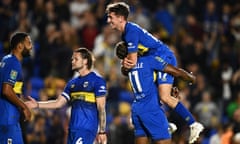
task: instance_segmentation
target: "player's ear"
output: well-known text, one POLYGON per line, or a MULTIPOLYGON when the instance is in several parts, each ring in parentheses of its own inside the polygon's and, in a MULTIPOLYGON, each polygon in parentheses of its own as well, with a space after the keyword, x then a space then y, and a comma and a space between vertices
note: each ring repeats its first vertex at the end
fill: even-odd
POLYGON ((120 22, 121 24, 124 20, 125 22, 125 20, 124 16, 120 16, 120 22))
POLYGON ((83 59, 83 62, 86 66, 88 61, 87 59, 83 59))
POLYGON ((18 43, 17 48, 19 49, 23 49, 24 47, 23 43, 19 42, 21 43, 18 43))

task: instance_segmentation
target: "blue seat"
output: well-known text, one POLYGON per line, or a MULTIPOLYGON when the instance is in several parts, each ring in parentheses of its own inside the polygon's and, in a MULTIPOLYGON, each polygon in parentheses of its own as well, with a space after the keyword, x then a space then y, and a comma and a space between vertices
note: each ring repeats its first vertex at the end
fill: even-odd
POLYGON ((37 100, 39 100, 39 91, 44 88, 44 80, 42 78, 38 77, 32 77, 30 80, 31 87, 30 96, 31 96, 37 100))

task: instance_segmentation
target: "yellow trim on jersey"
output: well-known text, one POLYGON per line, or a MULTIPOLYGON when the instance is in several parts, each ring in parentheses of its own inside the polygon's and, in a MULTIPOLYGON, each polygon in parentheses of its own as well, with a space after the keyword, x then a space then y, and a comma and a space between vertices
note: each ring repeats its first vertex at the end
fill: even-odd
POLYGON ((70 96, 74 99, 77 99, 82 100, 88 102, 95 103, 96 102, 95 95, 94 93, 90 92, 74 92, 70 94, 72 95, 70 96))
POLYGON ((148 48, 140 44, 138 44, 138 51, 139 55, 142 55, 148 51, 148 48))
POLYGON ((154 71, 153 74, 153 79, 155 83, 157 79, 157 71, 154 71))
POLYGON ((23 82, 19 82, 17 81, 14 86, 14 88, 13 88, 15 93, 18 94, 22 94, 22 92, 23 82))

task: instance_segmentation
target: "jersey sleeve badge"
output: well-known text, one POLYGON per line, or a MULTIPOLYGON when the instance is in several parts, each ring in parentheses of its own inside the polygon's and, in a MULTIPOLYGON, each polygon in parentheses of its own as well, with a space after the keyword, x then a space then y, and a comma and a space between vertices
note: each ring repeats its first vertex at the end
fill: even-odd
POLYGON ((16 80, 18 72, 14 70, 11 70, 10 74, 10 78, 13 80, 16 80))

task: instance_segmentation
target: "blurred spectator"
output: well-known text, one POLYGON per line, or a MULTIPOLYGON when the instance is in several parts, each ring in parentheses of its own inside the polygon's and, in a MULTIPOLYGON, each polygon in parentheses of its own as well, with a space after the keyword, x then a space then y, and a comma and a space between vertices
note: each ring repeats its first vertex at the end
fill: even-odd
POLYGON ((35 41, 37 40, 39 35, 39 31, 33 22, 33 14, 31 10, 29 10, 27 1, 25 0, 20 0, 18 4, 18 9, 14 14, 12 21, 13 24, 17 26, 13 27, 15 28, 15 31, 26 32, 30 34, 32 38, 33 41, 35 41))
POLYGON ((197 103, 196 104, 194 107, 194 113, 199 121, 200 122, 205 126, 205 131, 209 132, 214 126, 220 122, 221 112, 216 103, 212 100, 212 96, 210 91, 204 91, 201 96, 202 100, 197 103))
POLYGON ((237 14, 233 16, 231 23, 231 32, 233 35, 235 39, 233 46, 234 48, 234 50, 238 55, 240 52, 239 48, 240 44, 240 12, 237 13, 237 14))
POLYGON ((203 15, 204 15, 203 24, 204 33, 203 40, 205 46, 208 51, 209 55, 208 56, 208 64, 210 65, 218 58, 217 56, 218 46, 219 40, 218 42, 219 24, 219 19, 220 19, 217 11, 216 4, 214 0, 209 0, 208 2, 207 0, 205 7, 203 15))
POLYGON ((0 1, 0 32, 1 30, 0 36, 0 40, 4 42, 9 40, 10 33, 13 29, 13 23, 12 25, 11 20, 14 14, 14 8, 12 2, 13 4, 12 0, 4 0, 0 1))
POLYGON ((34 3, 32 14, 32 22, 35 26, 36 24, 36 26, 40 32, 44 32, 45 28, 45 24, 44 26, 43 22, 45 14, 45 5, 44 0, 35 0, 34 3))
POLYGON ((47 143, 52 144, 64 144, 64 138, 65 132, 63 127, 62 120, 61 116, 57 113, 56 112, 53 116, 52 114, 51 123, 48 131, 49 135, 48 133, 47 143))
POLYGON ((151 27, 150 26, 151 19, 150 18, 146 12, 144 8, 141 4, 137 4, 135 8, 135 11, 129 14, 131 15, 129 17, 130 21, 137 23, 138 25, 139 23, 139 25, 147 30, 150 30, 151 27))
POLYGON ((45 144, 47 141, 47 136, 46 121, 45 117, 39 114, 40 115, 35 115, 35 117, 33 123, 30 124, 28 128, 27 138, 27 142, 30 144, 45 144))
POLYGON ((231 82, 234 92, 239 90, 240 86, 240 69, 236 69, 238 70, 234 71, 231 81, 231 82))
POLYGON ((183 25, 187 32, 188 33, 193 36, 194 39, 200 41, 202 41, 203 37, 203 27, 202 29, 201 24, 198 20, 197 17, 190 13, 186 15, 185 21, 184 25, 183 25))
POLYGON ((80 28, 78 32, 79 38, 79 40, 82 46, 87 48, 91 51, 93 50, 94 46, 94 41, 96 37, 100 32, 97 21, 96 22, 96 18, 93 12, 89 10, 83 13, 83 18, 84 24, 82 28, 81 29, 80 28))
POLYGON ((41 45, 39 52, 40 68, 40 76, 42 77, 46 77, 49 75, 51 75, 54 70, 53 70, 56 59, 54 59, 55 55, 55 51, 58 47, 58 42, 60 37, 60 33, 57 29, 57 28, 56 24, 52 23, 51 23, 47 25, 46 24, 45 35, 40 41, 41 45))
MULTIPOLYGON (((31 35, 34 45, 32 58, 24 59, 23 66, 25 73, 24 80, 29 82, 30 85, 35 83, 30 81, 36 77, 45 80, 44 89, 38 89, 31 93, 30 87, 25 86, 25 92, 40 99, 52 99, 60 89, 65 86, 64 81, 76 76, 71 71, 67 69, 70 63, 69 53, 76 48, 83 46, 88 47, 96 56, 95 71, 99 73, 108 79, 108 85, 110 89, 108 99, 109 121, 109 126, 119 127, 116 137, 118 142, 129 134, 128 138, 132 136, 132 129, 128 129, 123 119, 118 110, 118 105, 124 96, 125 100, 131 92, 123 90, 121 85, 126 78, 122 77, 119 69, 120 61, 115 59, 114 45, 119 41, 119 35, 112 30, 109 30, 106 24, 106 17, 105 10, 106 4, 120 0, 72 0, 68 1, 64 0, 0 0, 0 56, 5 55, 9 50, 8 39, 12 32, 17 31, 22 31, 27 32, 31 35)), ((219 108, 223 113, 218 121, 233 123, 233 132, 232 143, 236 144, 235 140, 239 131, 239 110, 236 98, 239 92, 240 83, 240 3, 236 0, 223 1, 211 0, 158 0, 144 1, 128 0, 131 9, 130 18, 137 23, 152 32, 153 35, 167 43, 177 56, 178 60, 178 66, 188 70, 197 76, 197 80, 196 84, 189 86, 183 81, 176 79, 176 85, 181 89, 182 101, 192 111, 194 106, 200 101, 204 91, 210 90, 212 99, 219 104, 219 108)), ((175 143, 184 143, 187 139, 187 132, 185 132, 185 126, 178 118, 173 116, 175 113, 170 113, 170 119, 175 120, 179 130, 173 137, 175 143)), ((53 111, 34 111, 45 119, 46 127, 51 128, 53 111)), ((208 138, 203 135, 198 142, 205 143, 208 138)), ((30 123, 30 128, 28 130, 32 131, 35 124, 30 123)), ((208 131, 210 134, 217 129, 214 127, 208 131)), ((67 118, 61 116, 61 120, 67 123, 67 118)), ((48 133, 45 133, 45 139, 47 144, 48 133)), ((67 129, 66 124, 64 129, 67 129)))
POLYGON ((194 43, 194 48, 191 59, 191 60, 189 61, 194 62, 201 68, 201 70, 205 76, 208 72, 207 61, 206 62, 207 56, 207 52, 202 42, 200 41, 202 40, 195 40, 194 43))
POLYGON ((196 78, 196 83, 193 87, 191 91, 191 93, 189 97, 188 98, 189 102, 190 100, 191 105, 191 109, 193 109, 200 100, 201 102, 201 98, 204 92, 204 91, 208 89, 208 83, 206 77, 201 73, 196 74, 197 77, 196 78))
POLYGON ((230 33, 230 21, 232 16, 231 13, 232 9, 231 11, 231 5, 228 3, 223 3, 222 8, 221 7, 222 11, 221 22, 222 20, 221 27, 224 35, 225 34, 229 36, 231 35, 229 35, 230 33))
POLYGON ((221 137, 223 133, 223 128, 221 124, 218 124, 216 127, 216 133, 210 136, 209 140, 209 144, 221 144, 221 137))
POLYGON ((99 27, 104 28, 104 27, 106 24, 107 23, 106 20, 105 8, 108 1, 109 0, 98 0, 94 3, 93 3, 91 8, 96 18, 97 22, 98 23, 99 27))
POLYGON ((233 134, 233 125, 230 123, 226 123, 228 124, 225 124, 223 129, 224 131, 222 135, 221 136, 221 144, 231 144, 231 142, 233 134))
POLYGON ((117 31, 112 30, 109 25, 105 25, 103 28, 101 33, 96 36, 94 43, 93 54, 95 55, 96 59, 100 59, 103 58, 103 62, 102 65, 104 69, 104 72, 105 74, 109 72, 110 68, 117 65, 117 62, 120 63, 116 58, 114 46, 115 42, 116 44, 118 40, 119 42, 119 37, 118 33, 115 32, 117 31))
POLYGON ((180 60, 182 63, 182 67, 186 67, 186 66, 193 61, 190 60, 194 59, 193 55, 194 49, 194 40, 193 36, 189 33, 188 33, 184 30, 180 33, 179 31, 179 40, 177 42, 177 48, 180 56, 180 60))
POLYGON ((236 133, 240 132, 240 107, 239 107, 234 111, 233 118, 233 123, 232 121, 233 125, 233 132, 236 133))
POLYGON ((232 99, 232 92, 230 84, 232 83, 230 83, 233 73, 233 69, 230 64, 226 61, 222 63, 221 75, 222 85, 222 95, 223 107, 226 107, 231 99, 232 99))
POLYGON ((83 22, 83 14, 85 11, 89 10, 90 6, 88 2, 86 1, 88 0, 72 0, 69 4, 70 16, 70 20, 71 26, 77 29, 81 29, 83 26, 85 22, 84 20, 83 22))
POLYGON ((226 108, 228 118, 231 119, 233 119, 233 115, 235 111, 239 108, 240 108, 240 92, 239 90, 236 94, 236 96, 232 99, 234 100, 230 101, 226 108))
POLYGON ((57 27, 59 23, 59 21, 58 16, 56 12, 55 11, 55 7, 54 2, 50 0, 51 1, 46 1, 46 3, 44 3, 45 5, 43 16, 41 21, 39 25, 40 25, 40 28, 41 32, 45 33, 45 29, 47 26, 48 25, 51 23, 54 23, 57 27))
POLYGON ((168 34, 169 35, 171 36, 173 34, 174 30, 173 24, 174 22, 174 18, 171 14, 167 9, 167 2, 163 1, 159 1, 158 6, 157 4, 158 8, 155 13, 154 16, 155 20, 158 22, 167 30, 168 34))
POLYGON ((59 21, 69 21, 70 19, 70 12, 69 8, 68 1, 64 0, 54 0, 55 4, 55 11, 59 19, 59 21))
POLYGON ((233 137, 233 143, 231 144, 240 144, 240 132, 236 133, 233 137))

